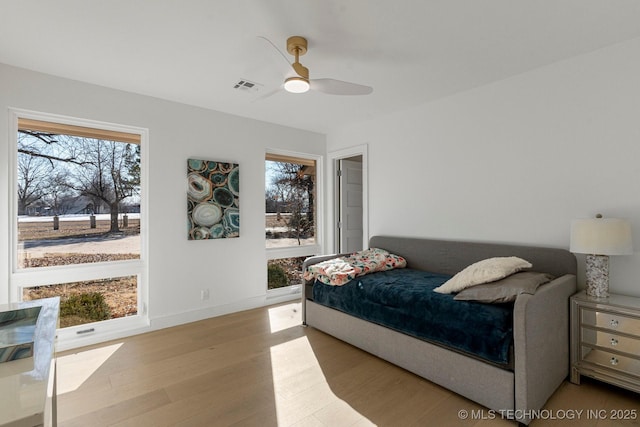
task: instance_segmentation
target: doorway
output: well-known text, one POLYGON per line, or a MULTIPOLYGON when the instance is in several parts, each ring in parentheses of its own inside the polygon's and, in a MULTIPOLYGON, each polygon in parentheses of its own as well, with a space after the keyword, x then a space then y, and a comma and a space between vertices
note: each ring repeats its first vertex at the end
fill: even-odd
POLYGON ((334 207, 334 219, 332 229, 333 233, 334 249, 337 253, 347 253, 359 251, 368 247, 367 202, 366 146, 361 146, 335 153, 330 153, 330 157, 333 161, 334 171, 334 196, 332 200, 334 207))
POLYGON ((362 156, 356 156, 337 160, 338 171, 337 176, 337 189, 338 197, 336 198, 338 213, 337 230, 337 239, 339 243, 339 252, 355 252, 363 249, 363 240, 362 217, 363 213, 362 204, 362 156))

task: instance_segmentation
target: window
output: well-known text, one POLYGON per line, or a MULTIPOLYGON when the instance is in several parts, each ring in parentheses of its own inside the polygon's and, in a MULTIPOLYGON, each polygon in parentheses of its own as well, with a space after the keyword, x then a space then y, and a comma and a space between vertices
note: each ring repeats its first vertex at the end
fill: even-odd
POLYGON ((268 290, 302 284, 301 266, 306 257, 320 253, 319 230, 320 218, 318 217, 320 201, 317 196, 320 192, 318 175, 320 158, 307 155, 278 152, 268 152, 265 158, 265 233, 267 253, 268 290))
POLYGON ((13 174, 14 190, 13 207, 15 218, 12 242, 11 300, 26 300, 54 296, 61 297, 61 327, 69 329, 67 336, 98 333, 110 327, 93 326, 95 322, 124 318, 132 323, 146 323, 144 289, 146 266, 144 255, 144 178, 143 146, 146 135, 145 130, 26 112, 15 112, 15 152, 13 174), (83 327, 91 322, 92 328, 83 327))

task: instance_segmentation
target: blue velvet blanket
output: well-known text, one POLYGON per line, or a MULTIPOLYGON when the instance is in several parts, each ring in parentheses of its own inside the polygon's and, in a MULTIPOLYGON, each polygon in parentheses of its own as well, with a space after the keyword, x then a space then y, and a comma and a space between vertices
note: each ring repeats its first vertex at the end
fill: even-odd
POLYGON ((477 356, 488 361, 502 365, 509 365, 509 349, 513 341, 513 304, 489 304, 454 300, 454 295, 436 293, 432 291, 452 276, 409 269, 395 269, 361 276, 342 286, 332 286, 316 281, 313 287, 313 298, 315 302, 422 339, 442 344, 452 349, 477 356))

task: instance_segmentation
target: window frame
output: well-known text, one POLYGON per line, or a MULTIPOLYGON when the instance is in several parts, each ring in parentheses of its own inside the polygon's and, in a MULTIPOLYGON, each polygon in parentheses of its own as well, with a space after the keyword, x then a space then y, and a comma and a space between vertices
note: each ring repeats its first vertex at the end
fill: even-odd
MULTIPOLYGON (((317 154, 299 152, 277 149, 271 149, 267 148, 264 155, 264 164, 265 170, 262 176, 266 176, 266 162, 269 155, 282 157, 283 161, 299 159, 315 161, 315 195, 314 204, 315 210, 314 214, 315 222, 315 244, 309 245, 293 246, 274 248, 265 248, 267 261, 275 259, 287 258, 316 255, 324 253, 324 161, 324 156, 317 154)), ((268 285, 265 278, 265 284, 268 296, 279 296, 285 294, 298 293, 302 290, 300 285, 295 285, 273 289, 268 289, 268 285)), ((267 265, 265 262, 265 275, 267 270, 267 265)), ((263 187, 266 189, 266 179, 263 187)), ((266 218, 266 206, 264 215, 266 218)))
POLYGON ((22 288, 27 287, 127 276, 137 276, 137 315, 80 325, 58 330, 59 347, 64 349, 76 347, 128 334, 122 332, 141 328, 148 329, 150 324, 148 316, 148 160, 148 129, 118 124, 19 109, 10 109, 9 168, 9 258, 9 269, 8 292, 9 301, 22 301, 22 288), (59 266, 18 269, 18 225, 17 218, 18 210, 17 183, 18 151, 18 119, 45 121, 63 125, 77 126, 114 132, 123 132, 140 136, 140 259, 59 266), (78 332, 88 328, 93 329, 91 333, 83 334, 78 332))

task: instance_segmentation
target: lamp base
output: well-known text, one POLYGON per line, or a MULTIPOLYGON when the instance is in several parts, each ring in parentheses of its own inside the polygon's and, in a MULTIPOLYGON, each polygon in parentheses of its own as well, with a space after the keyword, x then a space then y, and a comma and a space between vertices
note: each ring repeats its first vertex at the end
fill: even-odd
POLYGON ((586 255, 586 292, 588 296, 600 298, 605 298, 609 296, 609 257, 606 255, 586 255))

